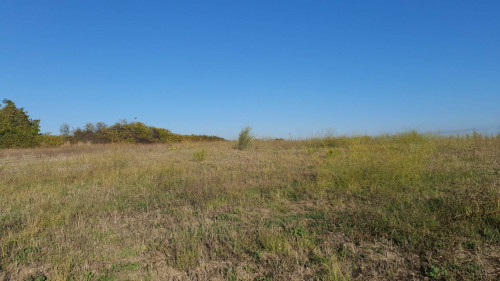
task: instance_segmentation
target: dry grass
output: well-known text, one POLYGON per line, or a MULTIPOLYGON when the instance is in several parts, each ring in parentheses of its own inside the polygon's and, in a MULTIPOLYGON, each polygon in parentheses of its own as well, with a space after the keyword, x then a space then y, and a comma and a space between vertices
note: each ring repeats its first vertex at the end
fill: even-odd
POLYGON ((362 137, 317 139, 304 141, 255 141, 247 151, 237 150, 234 142, 186 143, 167 145, 99 145, 0 151, 0 280, 34 280, 45 277, 51 280, 338 280, 439 279, 493 280, 499 278, 500 250, 500 138, 440 138, 409 133, 401 135, 375 138, 362 137), (195 154, 202 150, 206 152, 202 162, 195 154))

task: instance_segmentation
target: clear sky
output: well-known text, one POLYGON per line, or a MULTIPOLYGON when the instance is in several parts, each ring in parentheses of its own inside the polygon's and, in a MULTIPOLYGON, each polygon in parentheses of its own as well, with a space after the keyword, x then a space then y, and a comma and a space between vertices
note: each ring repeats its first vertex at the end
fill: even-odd
POLYGON ((307 137, 325 133, 350 134, 373 134, 398 132, 408 130, 453 132, 473 128, 494 133, 500 131, 500 1, 290 1, 239 1, 104 1, 100 0, 44 1, 2 0, 0 4, 0 99, 8 98, 27 110, 32 118, 41 120, 42 131, 58 134, 60 125, 65 122, 77 127, 89 122, 104 121, 110 125, 121 119, 136 120, 184 134, 206 134, 235 139, 242 127, 250 125, 259 137, 307 137))

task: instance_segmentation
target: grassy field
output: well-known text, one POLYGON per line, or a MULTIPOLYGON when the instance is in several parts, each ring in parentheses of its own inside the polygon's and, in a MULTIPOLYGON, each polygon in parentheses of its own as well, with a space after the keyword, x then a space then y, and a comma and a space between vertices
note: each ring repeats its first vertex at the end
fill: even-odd
POLYGON ((153 145, 81 145, 34 149, 0 150, 0 280, 389 280, 435 279, 448 280, 500 280, 500 137, 438 137, 407 133, 393 136, 324 138, 298 141, 255 140, 246 151, 237 150, 237 142, 189 143, 153 145))

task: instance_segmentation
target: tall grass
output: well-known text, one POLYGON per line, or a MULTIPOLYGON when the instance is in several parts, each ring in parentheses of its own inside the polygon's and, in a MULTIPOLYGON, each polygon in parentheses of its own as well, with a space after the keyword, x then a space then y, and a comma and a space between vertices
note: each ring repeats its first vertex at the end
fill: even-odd
POLYGON ((86 145, 51 148, 0 150, 0 280, 33 280, 37 278, 52 280, 205 280, 210 278, 232 280, 403 280, 414 279, 495 280, 499 278, 498 263, 500 256, 500 165, 500 138, 487 136, 465 137, 439 137, 408 133, 398 135, 374 137, 333 137, 303 141, 257 141, 247 148, 252 153, 242 153, 234 149, 238 142, 183 143, 148 145, 86 145), (211 155, 202 161, 195 161, 204 149, 211 155))

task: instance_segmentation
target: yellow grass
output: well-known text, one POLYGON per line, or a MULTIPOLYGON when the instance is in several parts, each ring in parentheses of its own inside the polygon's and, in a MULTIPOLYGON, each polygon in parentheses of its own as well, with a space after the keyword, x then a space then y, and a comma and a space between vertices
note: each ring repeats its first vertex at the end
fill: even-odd
POLYGON ((491 137, 461 138, 441 138, 411 134, 374 138, 330 138, 300 141, 255 141, 248 150, 238 150, 235 142, 189 143, 146 145, 80 145, 52 148, 0 150, 0 279, 23 280, 118 280, 248 280, 314 279, 319 280, 437 278, 480 279, 491 280, 498 277, 500 204, 499 185, 500 139, 491 137))

